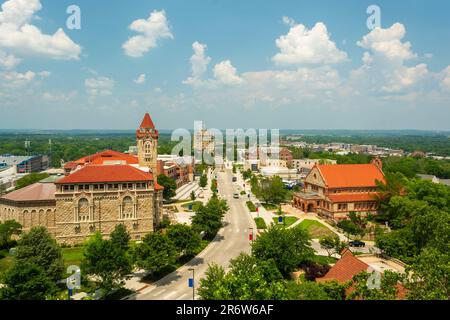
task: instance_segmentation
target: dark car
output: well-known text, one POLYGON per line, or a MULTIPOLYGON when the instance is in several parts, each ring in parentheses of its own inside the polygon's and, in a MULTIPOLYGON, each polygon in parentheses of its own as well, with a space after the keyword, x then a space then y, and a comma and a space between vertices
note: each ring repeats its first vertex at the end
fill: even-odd
POLYGON ((357 240, 353 240, 355 241, 350 241, 349 244, 351 247, 365 247, 366 243, 365 245, 365 242, 357 240))
POLYGON ((237 181, 237 177, 233 177, 232 180, 232 182, 236 182, 237 181))

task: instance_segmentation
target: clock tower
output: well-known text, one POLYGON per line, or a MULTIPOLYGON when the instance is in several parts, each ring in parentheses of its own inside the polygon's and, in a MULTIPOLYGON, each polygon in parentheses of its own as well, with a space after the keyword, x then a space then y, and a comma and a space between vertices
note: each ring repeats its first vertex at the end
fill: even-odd
POLYGON ((136 132, 137 146, 138 157, 139 165, 143 167, 148 167, 151 172, 156 174, 157 168, 157 157, 158 133, 150 116, 148 113, 146 113, 139 128, 136 132))

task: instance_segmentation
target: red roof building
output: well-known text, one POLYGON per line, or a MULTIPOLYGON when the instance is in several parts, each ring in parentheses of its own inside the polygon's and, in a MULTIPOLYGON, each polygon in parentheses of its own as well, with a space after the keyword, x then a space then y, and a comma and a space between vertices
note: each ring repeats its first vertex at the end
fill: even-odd
POLYGON ((378 207, 378 183, 385 183, 385 178, 382 169, 381 159, 375 158, 371 164, 354 164, 324 165, 316 164, 305 179, 303 191, 294 193, 293 205, 305 212, 315 212, 324 217, 335 220, 345 219, 348 215, 352 211, 364 214, 376 214, 378 207))
POLYGON ((95 154, 86 156, 74 161, 69 162, 64 165, 65 174, 69 174, 76 169, 84 166, 93 164, 98 165, 123 164, 138 164, 138 160, 136 156, 111 150, 104 150, 106 151, 99 152, 95 154))

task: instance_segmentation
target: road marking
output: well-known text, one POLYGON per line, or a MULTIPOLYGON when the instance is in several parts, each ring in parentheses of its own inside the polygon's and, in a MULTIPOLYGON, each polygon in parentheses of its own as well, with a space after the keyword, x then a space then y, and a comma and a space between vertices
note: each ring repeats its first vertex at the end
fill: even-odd
POLYGON ((161 294, 167 290, 168 289, 163 289, 157 293, 153 294, 156 296, 157 296, 161 294))
POLYGON ((170 293, 163 298, 164 300, 168 300, 169 298, 170 297, 176 294, 176 292, 174 291, 170 293))
POLYGON ((189 295, 185 293, 186 294, 184 294, 179 297, 175 299, 177 300, 182 300, 189 295))

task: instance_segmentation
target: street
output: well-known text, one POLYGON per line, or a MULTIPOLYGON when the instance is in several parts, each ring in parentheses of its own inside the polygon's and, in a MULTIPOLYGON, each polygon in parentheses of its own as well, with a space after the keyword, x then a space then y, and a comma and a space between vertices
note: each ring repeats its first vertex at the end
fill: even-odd
POLYGON ((128 298, 130 300, 187 300, 192 299, 193 291, 188 285, 188 279, 192 277, 192 272, 189 268, 193 268, 195 273, 195 288, 199 286, 199 281, 204 275, 209 263, 213 262, 227 268, 230 260, 236 257, 242 252, 250 252, 250 245, 249 236, 250 228, 253 228, 256 234, 256 227, 254 222, 251 217, 245 204, 245 197, 238 199, 233 199, 233 194, 237 188, 236 184, 232 182, 232 171, 226 168, 225 172, 217 171, 218 185, 219 193, 220 197, 227 200, 230 209, 224 218, 224 226, 218 233, 216 237, 205 250, 185 265, 136 294, 128 298))

